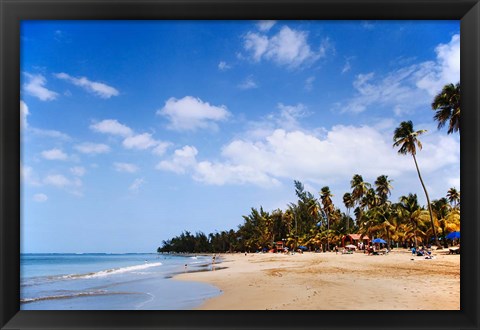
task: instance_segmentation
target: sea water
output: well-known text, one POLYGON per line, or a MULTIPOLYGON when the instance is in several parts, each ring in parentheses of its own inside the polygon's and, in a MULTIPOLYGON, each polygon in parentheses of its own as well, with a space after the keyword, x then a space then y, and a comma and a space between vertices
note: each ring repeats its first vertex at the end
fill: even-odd
POLYGON ((173 280, 172 275, 188 271, 212 271, 211 256, 178 256, 158 254, 21 254, 21 283, 20 298, 22 310, 172 310, 191 309, 200 305, 204 300, 220 294, 220 290, 214 286, 202 283, 173 280))

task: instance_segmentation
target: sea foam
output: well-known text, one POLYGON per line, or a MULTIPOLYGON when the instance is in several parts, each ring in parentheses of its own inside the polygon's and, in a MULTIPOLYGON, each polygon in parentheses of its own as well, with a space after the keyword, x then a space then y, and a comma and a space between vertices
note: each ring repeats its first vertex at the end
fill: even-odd
POLYGON ((109 269, 91 273, 83 274, 71 274, 62 276, 59 278, 66 279, 72 279, 83 278, 83 279, 103 277, 118 274, 135 271, 142 270, 154 267, 160 266, 162 265, 161 261, 156 263, 147 263, 133 266, 129 266, 125 267, 109 269))

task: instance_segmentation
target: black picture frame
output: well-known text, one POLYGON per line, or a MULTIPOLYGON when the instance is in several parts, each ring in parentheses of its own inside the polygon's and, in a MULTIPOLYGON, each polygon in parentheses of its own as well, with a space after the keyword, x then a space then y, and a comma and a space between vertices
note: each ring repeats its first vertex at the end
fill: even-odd
POLYGON ((267 329, 305 329, 479 329, 479 219, 479 182, 480 86, 480 4, 476 0, 222 0, 30 0, 0 0, 1 41, 0 120, 1 129, 0 162, 0 329, 267 329), (19 112, 20 86, 19 32, 21 19, 73 20, 86 19, 92 20, 155 19, 346 19, 367 20, 384 19, 405 20, 428 19, 450 19, 461 20, 461 82, 462 86, 461 151, 462 225, 461 284, 460 311, 220 311, 20 311, 19 293, 20 289, 20 120, 19 112))

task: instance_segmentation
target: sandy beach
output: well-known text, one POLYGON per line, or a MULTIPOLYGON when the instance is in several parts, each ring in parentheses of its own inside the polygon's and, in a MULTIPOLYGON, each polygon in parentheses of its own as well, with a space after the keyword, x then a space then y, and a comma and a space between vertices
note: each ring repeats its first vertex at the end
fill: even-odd
POLYGON ((206 301, 197 309, 210 310, 438 310, 460 310, 460 255, 447 255, 448 250, 434 251, 434 259, 428 260, 421 257, 414 257, 406 250, 400 249, 387 255, 369 256, 359 252, 353 254, 317 253, 308 253, 290 255, 278 254, 227 254, 221 255, 223 262, 213 271, 179 274, 174 279, 210 283, 221 289, 222 294, 206 301))

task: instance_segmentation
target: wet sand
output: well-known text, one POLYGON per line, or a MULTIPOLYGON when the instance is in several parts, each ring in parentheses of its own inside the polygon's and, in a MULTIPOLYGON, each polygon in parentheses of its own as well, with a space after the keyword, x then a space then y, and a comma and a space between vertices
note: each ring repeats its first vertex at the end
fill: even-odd
POLYGON ((179 274, 174 279, 210 283, 222 290, 222 294, 206 301, 197 309, 212 310, 393 310, 460 310, 460 255, 447 255, 448 250, 434 251, 434 259, 428 261, 422 257, 413 257, 409 251, 401 249, 387 255, 369 256, 359 252, 353 254, 317 253, 308 253, 290 255, 278 254, 221 254, 223 261, 218 267, 227 267, 213 271, 179 274))

